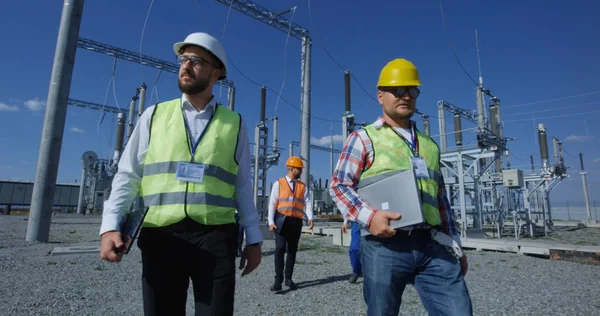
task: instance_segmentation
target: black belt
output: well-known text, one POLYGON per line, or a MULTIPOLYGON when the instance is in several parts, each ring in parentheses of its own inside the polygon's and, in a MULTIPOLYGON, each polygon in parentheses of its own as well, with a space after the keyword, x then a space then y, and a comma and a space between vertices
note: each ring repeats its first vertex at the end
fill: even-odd
POLYGON ((431 229, 429 228, 420 228, 416 229, 406 230, 400 229, 396 230, 396 236, 410 236, 427 237, 431 237, 431 229))

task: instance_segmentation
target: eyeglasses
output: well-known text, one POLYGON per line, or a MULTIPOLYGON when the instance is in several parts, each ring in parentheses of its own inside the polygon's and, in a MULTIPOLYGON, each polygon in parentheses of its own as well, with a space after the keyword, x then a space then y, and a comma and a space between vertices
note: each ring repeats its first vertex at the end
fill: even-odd
POLYGON ((209 61, 203 58, 199 57, 190 57, 182 55, 178 55, 177 57, 177 61, 179 65, 185 64, 188 60, 189 61, 191 62, 193 67, 200 68, 206 63, 218 68, 216 64, 209 61))
POLYGON ((408 94, 412 99, 416 99, 419 95, 420 94, 420 90, 416 87, 383 87, 379 90, 392 93, 395 97, 399 98, 403 96, 408 92, 408 94))

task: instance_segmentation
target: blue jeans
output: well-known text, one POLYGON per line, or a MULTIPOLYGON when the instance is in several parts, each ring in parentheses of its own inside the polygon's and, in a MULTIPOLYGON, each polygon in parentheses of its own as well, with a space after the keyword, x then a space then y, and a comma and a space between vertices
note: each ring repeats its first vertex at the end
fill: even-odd
POLYGON ((360 227, 357 223, 353 222, 351 228, 352 229, 351 236, 351 241, 349 249, 349 255, 352 268, 353 274, 358 276, 362 274, 362 269, 360 261, 360 240, 361 238, 360 227))
POLYGON ((400 231, 393 238, 379 238, 372 236, 366 236, 361 241, 361 260, 363 268, 363 290, 364 298, 368 308, 367 315, 398 315, 403 292, 407 283, 413 284, 418 293, 425 308, 430 315, 472 315, 472 306, 468 290, 461 272, 460 263, 442 246, 432 240, 428 233, 417 233, 410 236, 400 231))

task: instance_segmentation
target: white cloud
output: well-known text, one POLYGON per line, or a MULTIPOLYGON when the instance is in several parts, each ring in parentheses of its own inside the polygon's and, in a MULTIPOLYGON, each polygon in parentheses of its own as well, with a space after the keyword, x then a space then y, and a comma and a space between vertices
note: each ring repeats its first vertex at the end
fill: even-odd
POLYGON ((320 146, 324 146, 328 147, 331 143, 332 138, 333 140, 334 145, 337 144, 342 144, 344 140, 344 138, 340 135, 334 135, 332 136, 324 136, 319 138, 315 137, 311 137, 311 144, 320 146))
POLYGON ((568 142, 583 142, 591 140, 595 137, 594 136, 578 135, 570 135, 563 141, 568 142))
POLYGON ((3 103, 0 102, 0 111, 4 111, 13 112, 19 111, 19 108, 17 106, 13 106, 3 103))
POLYGON ((82 129, 76 127, 72 127, 68 130, 71 132, 78 133, 84 133, 86 132, 82 129))
POLYGON ((24 160, 21 160, 20 163, 23 164, 28 164, 28 161, 24 160))
POLYGON ((40 98, 36 98, 24 102, 24 105, 29 109, 32 111, 37 112, 42 110, 45 105, 45 101, 38 99, 40 98))
POLYGON ((595 158, 593 161, 593 163, 600 163, 600 158, 595 158))

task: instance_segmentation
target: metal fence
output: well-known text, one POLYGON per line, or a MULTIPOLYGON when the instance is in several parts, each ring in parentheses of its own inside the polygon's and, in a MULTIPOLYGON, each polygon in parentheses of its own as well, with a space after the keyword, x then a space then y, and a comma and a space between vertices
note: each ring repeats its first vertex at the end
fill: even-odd
MULTIPOLYGON (((551 210, 553 219, 559 220, 587 221, 587 209, 586 205, 584 201, 552 201, 551 204, 551 210)), ((600 212, 600 201, 591 200, 590 203, 590 207, 591 219, 598 221, 598 216, 600 212)))

